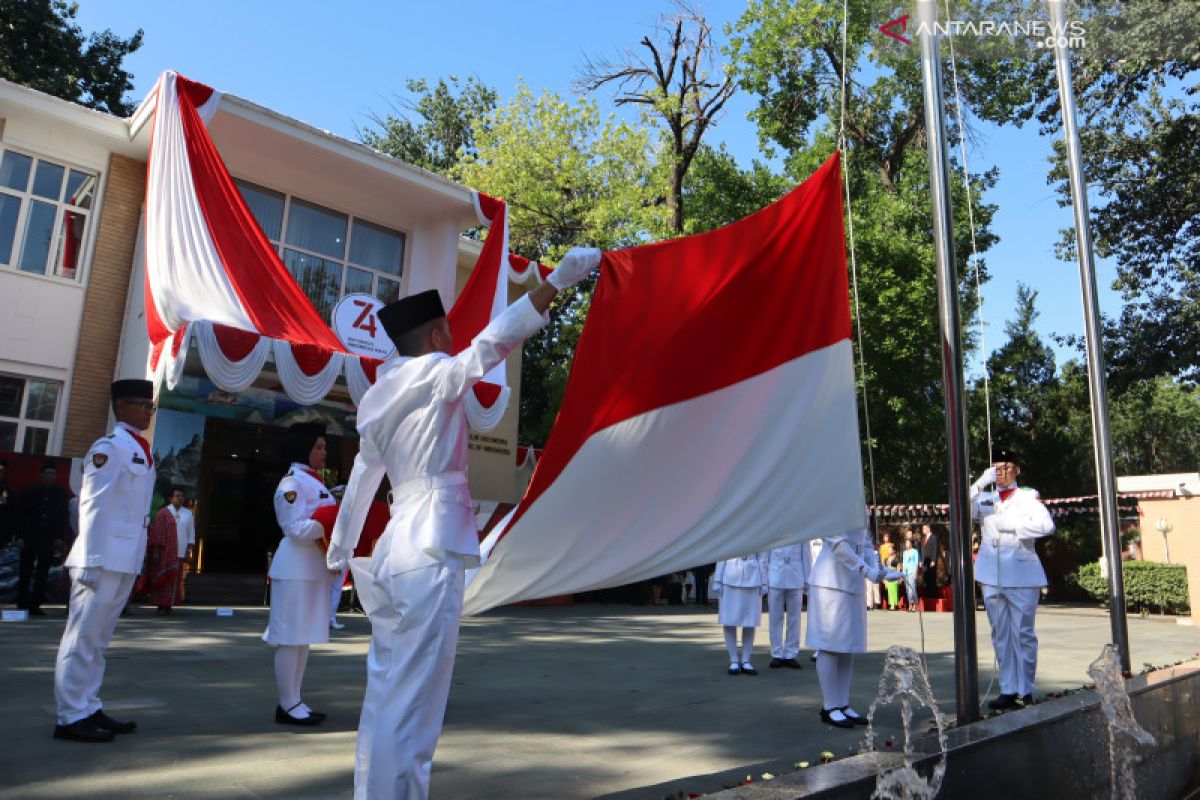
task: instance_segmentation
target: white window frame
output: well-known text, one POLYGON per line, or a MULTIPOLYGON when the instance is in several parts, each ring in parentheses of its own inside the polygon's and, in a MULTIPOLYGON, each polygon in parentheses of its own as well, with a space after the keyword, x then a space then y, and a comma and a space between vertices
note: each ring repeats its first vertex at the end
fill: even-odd
POLYGON ((92 230, 99 206, 103 176, 102 172, 60 158, 41 155, 30 149, 0 144, 0 159, 10 151, 33 159, 28 187, 23 192, 6 186, 0 186, 0 194, 21 198, 21 206, 17 217, 9 263, 0 262, 0 268, 18 275, 52 280, 63 284, 77 286, 83 284, 86 267, 90 262, 92 242, 92 230), (67 203, 65 199, 52 200, 32 193, 38 162, 45 162, 64 168, 64 184, 71 170, 96 177, 93 193, 91 208, 84 208, 67 203), (24 243, 27 219, 33 201, 55 205, 54 239, 51 243, 42 272, 31 272, 20 269, 19 261, 24 243), (84 215, 86 219, 84 229, 81 233, 80 246, 75 277, 69 278, 54 274, 53 266, 57 258, 63 232, 64 216, 68 210, 84 215))
POLYGON ((0 422, 17 424, 13 451, 23 453, 27 428, 34 428, 47 431, 46 447, 44 453, 35 455, 55 455, 57 450, 56 436, 57 426, 65 401, 66 385, 64 381, 33 375, 26 375, 13 372, 0 372, 0 377, 22 380, 24 383, 18 416, 0 415, 0 422), (58 390, 53 417, 48 421, 26 419, 31 386, 33 381, 58 385, 58 390))
POLYGON ((240 192, 241 183, 283 197, 284 203, 279 240, 268 238, 281 260, 285 249, 313 258, 336 263, 341 266, 338 300, 345 296, 348 272, 351 268, 370 273, 372 277, 372 294, 377 296, 380 278, 396 282, 399 286, 399 296, 404 296, 411 248, 411 236, 409 232, 375 220, 352 214, 340 209, 264 185, 247 179, 234 178, 240 192), (288 243, 286 237, 293 199, 321 209, 344 216, 348 222, 343 256, 339 258, 288 243), (403 237, 403 251, 399 274, 394 274, 356 263, 350 260, 355 222, 363 222, 403 237))

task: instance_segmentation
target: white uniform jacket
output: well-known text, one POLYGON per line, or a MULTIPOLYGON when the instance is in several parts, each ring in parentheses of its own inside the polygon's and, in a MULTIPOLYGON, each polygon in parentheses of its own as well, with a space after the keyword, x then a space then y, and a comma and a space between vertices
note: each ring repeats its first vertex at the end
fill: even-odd
POLYGON ((317 508, 337 503, 321 481, 308 473, 303 465, 294 463, 278 485, 274 497, 274 508, 278 523, 284 534, 272 560, 269 575, 270 579, 327 580, 329 576, 323 552, 316 542, 324 536, 324 529, 312 517, 317 508))
POLYGON ((1039 494, 1033 489, 1018 487, 1005 502, 997 491, 984 491, 976 485, 972 487, 972 506, 973 518, 980 522, 981 530, 980 546, 974 568, 975 578, 979 583, 1004 587, 1040 587, 1046 585, 1046 576, 1035 549, 1035 540, 1054 533, 1055 527, 1052 517, 1040 500, 1039 494))
POLYGON ((145 452, 132 434, 139 432, 119 421, 111 433, 95 442, 85 457, 79 507, 79 533, 63 565, 70 568, 100 567, 113 572, 137 575, 142 569, 147 539, 148 513, 155 482, 155 471, 145 452))
POLYGON ((361 533, 366 514, 384 472, 391 483, 391 519, 373 559, 375 575, 394 574, 445 559, 447 555, 460 555, 468 569, 479 565, 480 553, 472 499, 467 485, 468 429, 465 411, 466 397, 474 385, 525 339, 545 325, 549 317, 537 311, 526 294, 499 315, 460 354, 433 353, 418 357, 399 357, 379 367, 376 383, 365 393, 359 405, 358 426, 360 445, 334 530, 333 543, 352 551, 361 533))
POLYGON ((761 589, 767 585, 767 556, 765 552, 759 552, 736 558, 717 563, 712 582, 724 586, 761 589))
POLYGON ((855 531, 833 537, 826 537, 808 576, 807 586, 834 589, 856 595, 865 594, 865 579, 869 571, 879 560, 878 554, 870 547, 867 531, 855 531))
POLYGON ((767 553, 767 566, 768 586, 772 589, 805 589, 811 566, 811 549, 808 542, 773 549, 767 553))

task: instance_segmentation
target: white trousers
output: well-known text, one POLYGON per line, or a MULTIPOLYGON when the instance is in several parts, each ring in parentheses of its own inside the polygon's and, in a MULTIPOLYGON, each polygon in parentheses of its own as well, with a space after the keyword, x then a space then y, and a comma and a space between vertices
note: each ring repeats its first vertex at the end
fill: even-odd
POLYGON ((772 658, 787 659, 796 658, 799 653, 800 641, 801 590, 796 589, 769 588, 768 593, 768 606, 771 652, 772 658))
POLYGON ((1034 628, 1036 611, 1040 592, 1039 587, 1000 587, 981 583, 983 599, 989 620, 993 645, 1000 671, 1000 692, 1006 694, 1026 695, 1033 693, 1037 661, 1038 642, 1034 628))
POLYGON ((331 582, 330 603, 330 621, 334 620, 341 601, 347 572, 349 570, 344 570, 339 573, 335 574, 331 582))
POLYGON ((399 574, 374 578, 355 569, 355 578, 372 624, 372 638, 367 659, 367 685, 357 736, 355 775, 355 800, 423 800, 428 797, 432 760, 441 730, 450 687, 464 591, 464 567, 461 558, 450 556, 447 560, 399 574))
MULTIPOLYGON (((69 600, 69 613, 57 656, 54 681, 58 724, 67 725, 90 716, 103 707, 99 694, 105 671, 104 653, 110 641, 120 615, 130 595, 135 575, 99 569, 100 576, 95 589, 89 588, 73 580, 69 600)), ((72 578, 78 572, 71 569, 72 578)))

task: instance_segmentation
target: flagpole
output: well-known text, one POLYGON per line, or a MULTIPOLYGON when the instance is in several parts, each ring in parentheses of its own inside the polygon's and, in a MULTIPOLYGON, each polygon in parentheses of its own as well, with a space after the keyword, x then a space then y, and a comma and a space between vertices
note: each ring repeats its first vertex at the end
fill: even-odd
POLYGON ((925 116, 928 144, 943 376, 949 500, 949 539, 953 600, 957 717, 960 724, 979 719, 978 676, 973 565, 971 558, 971 528, 968 480, 967 441, 959 312, 958 286, 955 258, 939 39, 935 27, 937 18, 935 0, 917 0, 918 39, 920 44, 925 116))
POLYGON ((1050 18, 1063 124, 1063 138, 1067 153, 1069 181, 1073 210, 1085 329, 1086 355, 1102 541, 1108 570, 1110 621, 1114 646, 1118 647, 1123 671, 1129 673, 1131 668, 1116 497, 1098 301, 1085 181, 1082 172, 1082 159, 1063 0, 1047 0, 1050 18))

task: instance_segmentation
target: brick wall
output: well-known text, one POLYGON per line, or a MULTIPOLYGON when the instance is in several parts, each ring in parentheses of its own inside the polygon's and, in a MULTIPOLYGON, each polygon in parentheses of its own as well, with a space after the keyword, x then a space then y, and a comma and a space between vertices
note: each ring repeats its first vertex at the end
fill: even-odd
POLYGON ((95 439, 106 433, 109 415, 109 388, 114 377, 138 229, 145 191, 146 163, 115 154, 110 159, 107 180, 85 298, 80 337, 73 372, 68 415, 65 422, 62 455, 66 457, 82 457, 95 439))

